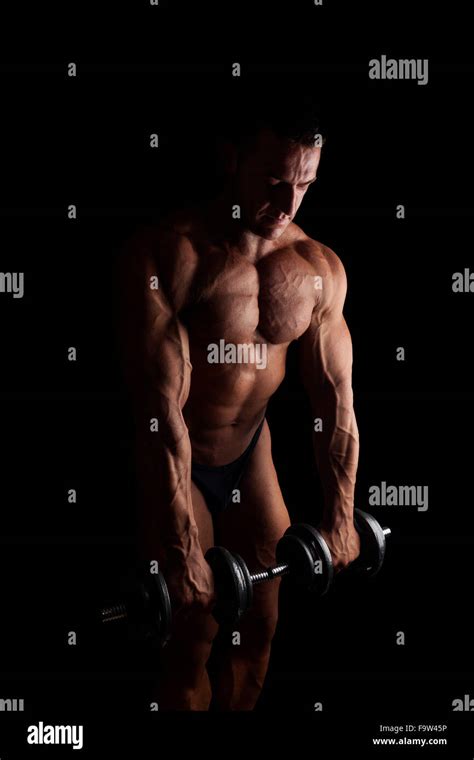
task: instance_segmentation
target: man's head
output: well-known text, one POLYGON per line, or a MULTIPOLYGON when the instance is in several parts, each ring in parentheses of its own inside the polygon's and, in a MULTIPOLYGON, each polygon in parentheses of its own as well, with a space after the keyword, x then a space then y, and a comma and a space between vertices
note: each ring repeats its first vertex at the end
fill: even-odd
POLYGON ((241 113, 235 115, 232 132, 223 145, 223 155, 227 180, 231 184, 232 194, 241 210, 241 219, 246 228, 265 239, 275 239, 279 237, 294 217, 308 189, 316 179, 321 153, 322 136, 314 103, 309 96, 294 97, 284 104, 271 93, 255 92, 253 96, 240 103, 241 113))

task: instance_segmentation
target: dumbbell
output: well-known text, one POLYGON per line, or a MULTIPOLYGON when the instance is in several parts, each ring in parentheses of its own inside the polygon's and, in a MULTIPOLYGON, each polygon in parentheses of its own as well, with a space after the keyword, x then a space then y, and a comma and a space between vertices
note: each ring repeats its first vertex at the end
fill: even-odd
MULTIPOLYGON (((290 574, 293 581, 319 596, 324 595, 332 585, 334 574, 331 553, 322 535, 312 525, 301 523, 290 526, 277 544, 276 553, 277 565, 252 574, 241 556, 222 547, 212 547, 206 553, 205 557, 213 572, 215 583, 217 602, 213 610, 213 616, 219 624, 229 624, 237 622, 250 607, 252 603, 254 586, 265 581, 290 574)), ((164 645, 170 639, 172 616, 171 603, 165 579, 161 573, 154 574, 141 570, 133 580, 122 601, 101 609, 100 618, 103 623, 125 623, 141 638, 150 638, 164 645)), ((373 516, 356 508, 353 521, 361 539, 361 554, 345 572, 374 577, 383 564, 386 546, 386 538, 390 533, 390 528, 382 528, 373 516)))
POLYGON ((145 641, 149 640, 162 646, 169 640, 171 633, 172 613, 170 597, 166 582, 162 573, 152 573, 141 567, 124 583, 123 596, 119 602, 101 608, 98 613, 100 622, 108 626, 112 624, 126 626, 128 638, 145 641))
MULTIPOLYGON (((212 613, 219 624, 231 624, 237 622, 251 606, 254 586, 273 578, 289 575, 294 582, 305 587, 311 592, 320 596, 324 595, 332 585, 334 574, 331 553, 322 535, 312 525, 300 523, 290 526, 277 544, 276 553, 277 564, 265 570, 251 573, 241 556, 222 547, 212 547, 206 554, 206 559, 212 568, 215 580, 217 603, 212 613)), ((350 567, 354 567, 352 572, 368 577, 376 575, 383 563, 386 545, 386 538, 390 533, 390 529, 381 527, 377 520, 367 513, 357 509, 354 515, 354 522, 361 539, 361 551, 359 557, 350 567)))
MULTIPOLYGON (((213 547, 204 555, 213 572, 217 602, 212 613, 219 624, 231 623, 239 620, 252 604, 253 586, 271 578, 287 574, 291 570, 298 581, 323 595, 331 585, 333 572, 330 550, 321 535, 311 525, 292 525, 279 542, 276 553, 278 565, 251 575, 245 562, 237 553, 233 553, 222 547, 213 547)), ((128 581, 123 591, 123 598, 117 602, 103 607, 98 611, 101 623, 127 626, 128 638, 145 640, 150 639, 164 646, 171 636, 172 612, 168 589, 162 573, 153 574, 141 568, 128 581)))

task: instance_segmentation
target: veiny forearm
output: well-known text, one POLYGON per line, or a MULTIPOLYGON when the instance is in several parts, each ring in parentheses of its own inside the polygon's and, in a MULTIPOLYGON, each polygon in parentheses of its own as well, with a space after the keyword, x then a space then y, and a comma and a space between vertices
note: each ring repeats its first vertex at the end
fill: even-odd
POLYGON ((179 404, 163 398, 158 401, 155 396, 153 404, 149 401, 141 405, 141 411, 137 418, 136 451, 136 465, 139 484, 139 538, 142 551, 151 558, 156 558, 164 564, 186 557, 197 544, 197 529, 193 512, 191 494, 191 445, 188 432, 179 404), (158 431, 152 433, 149 422, 151 418, 158 418, 158 431))
POLYGON ((354 494, 359 453, 359 435, 354 411, 352 390, 348 384, 336 386, 328 384, 320 395, 317 403, 313 405, 315 416, 322 418, 323 430, 313 434, 315 455, 324 495, 323 523, 329 527, 348 520, 353 520, 354 494))

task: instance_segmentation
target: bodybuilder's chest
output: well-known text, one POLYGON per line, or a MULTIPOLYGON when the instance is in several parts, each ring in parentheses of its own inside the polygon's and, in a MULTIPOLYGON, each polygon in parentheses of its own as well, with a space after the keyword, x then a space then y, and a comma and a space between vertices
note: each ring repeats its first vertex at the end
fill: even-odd
POLYGON ((226 267, 211 274, 201 292, 193 312, 200 330, 213 339, 224 338, 228 341, 238 342, 252 340, 257 336, 273 344, 279 344, 289 342, 300 337, 309 325, 313 309, 317 300, 318 279, 314 275, 314 271, 307 262, 296 257, 272 257, 272 261, 262 260, 256 267, 246 262, 226 267))

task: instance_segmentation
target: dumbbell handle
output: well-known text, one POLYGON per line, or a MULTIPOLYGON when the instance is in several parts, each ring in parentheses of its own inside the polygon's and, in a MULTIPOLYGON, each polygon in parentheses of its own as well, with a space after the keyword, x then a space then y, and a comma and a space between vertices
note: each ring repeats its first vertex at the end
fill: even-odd
POLYGON ((119 603, 109 607, 104 607, 100 609, 100 618, 102 623, 106 623, 113 622, 123 621, 127 620, 128 616, 128 612, 125 603, 119 603))
POLYGON ((266 570, 251 574, 250 579, 253 585, 266 581, 273 578, 282 576, 288 574, 290 571, 290 565, 287 563, 282 564, 267 568, 266 570))

